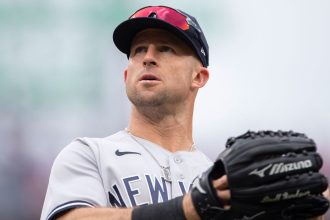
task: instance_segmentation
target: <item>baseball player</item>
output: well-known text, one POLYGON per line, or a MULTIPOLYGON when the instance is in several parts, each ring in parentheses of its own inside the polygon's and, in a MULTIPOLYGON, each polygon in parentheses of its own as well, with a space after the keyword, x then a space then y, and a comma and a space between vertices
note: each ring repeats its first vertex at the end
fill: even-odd
POLYGON ((134 220, 165 219, 231 219, 218 214, 226 210, 229 204, 230 194, 228 187, 227 175, 218 176, 205 185, 198 177, 214 163, 195 147, 192 135, 192 121, 195 98, 199 89, 207 83, 209 76, 208 66, 209 56, 209 48, 203 32, 196 19, 185 12, 164 6, 149 6, 138 10, 116 28, 113 35, 114 43, 128 58, 128 64, 124 74, 127 95, 132 104, 128 127, 106 138, 78 138, 73 141, 60 152, 53 165, 41 216, 41 220, 90 219, 134 220), (215 209, 217 217, 204 212, 211 206, 200 201, 209 201, 205 193, 214 195, 221 202, 215 209))

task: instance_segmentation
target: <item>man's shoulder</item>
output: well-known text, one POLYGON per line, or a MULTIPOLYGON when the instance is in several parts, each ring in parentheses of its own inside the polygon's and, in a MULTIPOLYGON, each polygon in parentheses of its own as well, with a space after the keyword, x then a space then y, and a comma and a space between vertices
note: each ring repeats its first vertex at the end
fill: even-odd
POLYGON ((113 134, 109 136, 100 138, 96 137, 78 137, 73 140, 61 150, 57 158, 60 158, 66 160, 66 158, 73 158, 80 157, 89 158, 87 157, 93 158, 98 156, 96 155, 101 155, 102 153, 115 151, 119 147, 117 146, 122 146, 129 145, 129 139, 123 130, 118 132, 113 134))
POLYGON ((113 134, 105 137, 78 137, 73 140, 71 144, 76 145, 82 145, 94 148, 107 147, 112 145, 115 144, 128 142, 128 138, 127 134, 123 131, 119 131, 113 134))

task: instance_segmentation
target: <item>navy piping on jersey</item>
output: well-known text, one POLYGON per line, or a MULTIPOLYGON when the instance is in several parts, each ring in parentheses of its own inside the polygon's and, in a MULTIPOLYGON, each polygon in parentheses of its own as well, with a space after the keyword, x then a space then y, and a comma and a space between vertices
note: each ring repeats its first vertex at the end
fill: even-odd
POLYGON ((52 220, 55 216, 64 211, 67 211, 74 208, 83 207, 93 207, 95 206, 90 203, 85 201, 78 200, 73 201, 67 202, 58 206, 51 211, 47 217, 47 220, 52 220))

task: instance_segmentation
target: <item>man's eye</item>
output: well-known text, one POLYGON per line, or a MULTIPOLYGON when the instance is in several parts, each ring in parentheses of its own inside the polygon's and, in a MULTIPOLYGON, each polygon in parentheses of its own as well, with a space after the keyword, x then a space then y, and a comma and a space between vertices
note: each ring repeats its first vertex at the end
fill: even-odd
POLYGON ((174 52, 174 49, 168 46, 161 46, 159 50, 161 51, 159 52, 174 52))
POLYGON ((141 46, 136 48, 135 49, 134 51, 136 53, 134 54, 144 52, 146 51, 146 47, 144 47, 141 46))

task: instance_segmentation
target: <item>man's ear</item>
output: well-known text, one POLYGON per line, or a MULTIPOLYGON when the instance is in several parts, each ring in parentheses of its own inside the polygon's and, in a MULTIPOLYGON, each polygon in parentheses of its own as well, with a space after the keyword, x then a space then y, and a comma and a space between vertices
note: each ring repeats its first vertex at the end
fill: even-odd
POLYGON ((209 78, 209 72, 207 68, 202 66, 200 66, 197 72, 194 76, 192 83, 192 87, 197 88, 202 88, 207 82, 209 78))
POLYGON ((127 69, 125 69, 124 72, 124 80, 126 83, 127 75, 127 69))

